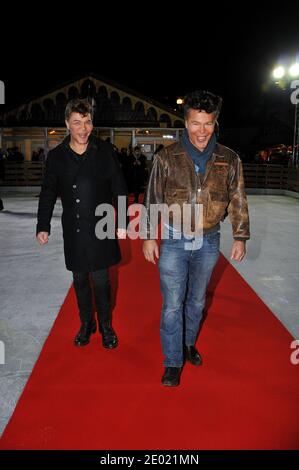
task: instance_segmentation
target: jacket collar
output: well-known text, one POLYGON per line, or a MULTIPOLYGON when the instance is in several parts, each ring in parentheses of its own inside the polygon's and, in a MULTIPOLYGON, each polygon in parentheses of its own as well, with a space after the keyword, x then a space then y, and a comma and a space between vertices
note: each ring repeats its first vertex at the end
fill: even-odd
MULTIPOLYGON (((177 156, 182 155, 182 154, 187 155, 187 153, 183 146, 181 141, 179 141, 175 143, 172 149, 171 153, 173 156, 177 156)), ((212 155, 219 156, 223 153, 220 150, 220 146, 217 142, 216 144, 212 155)))
MULTIPOLYGON (((92 146, 93 149, 97 149, 99 146, 100 142, 98 138, 94 135, 92 133, 89 137, 87 150, 88 148, 89 150, 92 146)), ((62 142, 62 145, 68 149, 69 148, 70 138, 70 134, 68 134, 64 139, 62 142)))

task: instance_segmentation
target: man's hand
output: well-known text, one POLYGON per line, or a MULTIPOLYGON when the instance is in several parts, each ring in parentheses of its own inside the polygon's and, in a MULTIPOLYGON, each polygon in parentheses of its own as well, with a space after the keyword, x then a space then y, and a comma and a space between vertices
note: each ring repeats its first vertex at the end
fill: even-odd
POLYGON ((243 241, 235 240, 233 243, 231 253, 231 260, 234 260, 239 262, 242 261, 245 256, 246 252, 246 243, 243 241))
POLYGON ((39 232, 36 237, 40 245, 44 245, 48 243, 48 241, 49 233, 47 232, 39 232))
POLYGON ((126 237, 127 232, 126 229, 118 228, 116 231, 118 239, 125 239, 126 237))
POLYGON ((159 248, 157 242, 154 240, 145 240, 143 244, 143 253, 145 257, 146 260, 153 263, 154 264, 156 264, 155 257, 158 259, 159 259, 159 248))

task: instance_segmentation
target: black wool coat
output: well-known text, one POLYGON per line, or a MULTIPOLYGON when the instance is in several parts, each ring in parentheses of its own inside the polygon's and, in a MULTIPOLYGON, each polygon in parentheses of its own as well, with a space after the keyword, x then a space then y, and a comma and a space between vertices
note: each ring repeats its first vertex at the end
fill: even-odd
POLYGON ((36 233, 43 231, 50 233, 51 227, 50 223, 56 199, 60 195, 63 209, 62 221, 64 244, 65 262, 67 270, 89 272, 109 267, 119 262, 121 258, 120 251, 117 239, 97 239, 95 231, 95 227, 101 217, 95 215, 96 206, 103 203, 116 205, 118 196, 127 196, 127 191, 123 176, 115 153, 110 143, 100 140, 91 134, 86 154, 82 157, 76 156, 69 146, 70 136, 66 137, 63 142, 54 149, 50 151, 47 158, 45 175, 39 199, 36 233))

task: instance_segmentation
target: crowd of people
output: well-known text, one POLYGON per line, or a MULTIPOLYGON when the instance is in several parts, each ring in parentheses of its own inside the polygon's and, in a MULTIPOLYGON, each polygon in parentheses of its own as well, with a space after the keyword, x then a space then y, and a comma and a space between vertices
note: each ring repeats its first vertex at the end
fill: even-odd
POLYGON ((24 162, 24 157, 23 153, 19 150, 18 146, 14 146, 6 149, 0 149, 0 160, 3 164, 5 161, 10 162, 24 162))
POLYGON ((278 145, 274 146, 257 151, 254 158, 254 163, 261 164, 275 164, 279 165, 288 166, 292 163, 292 156, 293 150, 292 146, 288 146, 283 144, 278 145))
MULTIPOLYGON (((113 146, 114 150, 118 158, 128 190, 128 192, 134 196, 134 202, 139 203, 141 195, 144 191, 147 182, 151 161, 148 161, 145 155, 141 151, 140 145, 133 148, 130 144, 128 148, 123 147, 120 151, 114 144, 113 146)), ((0 149, 0 180, 5 181, 5 162, 16 162, 23 163, 25 160, 24 156, 17 146, 5 149, 0 149)), ((44 163, 46 159, 45 151, 42 147, 32 150, 31 161, 44 163)), ((156 151, 160 150, 164 146, 160 145, 156 151)))

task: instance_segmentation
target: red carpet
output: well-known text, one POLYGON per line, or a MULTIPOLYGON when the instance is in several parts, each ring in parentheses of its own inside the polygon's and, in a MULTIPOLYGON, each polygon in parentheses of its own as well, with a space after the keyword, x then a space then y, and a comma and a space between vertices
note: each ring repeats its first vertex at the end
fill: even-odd
POLYGON ((172 389, 160 386, 160 378, 163 370, 159 336, 160 295, 157 268, 145 262, 142 257, 140 242, 123 241, 121 246, 126 259, 119 269, 112 272, 114 285, 119 285, 113 323, 120 337, 120 347, 110 352, 103 349, 98 335, 94 335, 90 345, 81 349, 73 347, 72 340, 78 326, 74 292, 70 290, 23 393, 1 440, 0 449, 267 449, 299 449, 299 367, 290 363, 290 335, 232 266, 221 257, 210 286, 208 302, 209 311, 198 342, 199 349, 203 356, 204 364, 200 369, 187 364, 183 370, 180 387, 172 389))

